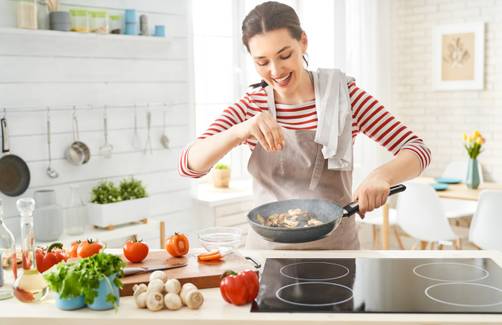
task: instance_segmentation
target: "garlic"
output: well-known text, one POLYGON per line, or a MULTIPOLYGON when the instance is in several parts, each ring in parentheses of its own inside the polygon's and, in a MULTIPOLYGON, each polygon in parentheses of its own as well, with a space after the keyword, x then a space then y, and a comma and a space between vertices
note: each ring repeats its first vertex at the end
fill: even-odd
POLYGON ((182 307, 182 303, 181 299, 177 294, 173 293, 167 293, 164 298, 164 302, 167 309, 172 310, 177 310, 181 308, 182 307))
POLYGON ((191 309, 198 309, 202 304, 204 300, 203 296, 202 294, 194 284, 190 283, 185 283, 182 288, 180 294, 181 299, 183 303, 184 304, 191 309))
POLYGON ((137 295, 134 296, 135 300, 135 302, 138 308, 146 308, 146 304, 147 292, 142 292, 137 295))
POLYGON ((159 279, 166 283, 167 279, 167 275, 162 271, 158 270, 156 271, 155 271, 150 274, 149 281, 151 281, 155 279, 159 279))
POLYGON ((176 279, 170 279, 166 281, 165 286, 165 292, 170 293, 179 294, 181 289, 181 285, 179 281, 176 279))
POLYGON ((147 308, 151 311, 158 311, 164 308, 164 299, 163 295, 159 292, 148 292, 146 298, 146 304, 147 308))
POLYGON ((156 292, 163 293, 164 287, 164 282, 160 279, 154 279, 150 281, 148 285, 148 292, 156 292))

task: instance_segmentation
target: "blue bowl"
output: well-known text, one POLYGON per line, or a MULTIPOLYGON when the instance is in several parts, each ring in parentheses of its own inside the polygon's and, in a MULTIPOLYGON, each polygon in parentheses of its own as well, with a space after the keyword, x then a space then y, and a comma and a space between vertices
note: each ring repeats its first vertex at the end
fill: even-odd
POLYGON ((462 183, 463 180, 459 178, 445 177, 439 177, 434 180, 439 183, 450 184, 457 184, 462 183))
POLYGON ((443 191, 448 189, 448 184, 442 183, 437 183, 430 185, 437 191, 443 191))
POLYGON ((55 301, 56 305, 59 309, 66 310, 73 310, 82 308, 86 306, 84 299, 84 296, 80 296, 71 298, 61 299, 58 293, 56 293, 55 296, 55 301))
POLYGON ((110 291, 110 286, 105 279, 102 279, 99 284, 98 290, 98 294, 92 303, 87 305, 89 308, 95 310, 108 310, 113 308, 113 304, 107 301, 106 300, 106 296, 111 293, 116 297, 118 306, 120 297, 119 294, 119 289, 113 282, 117 274, 114 274, 110 276, 109 275, 108 279, 111 285, 111 292, 110 291))

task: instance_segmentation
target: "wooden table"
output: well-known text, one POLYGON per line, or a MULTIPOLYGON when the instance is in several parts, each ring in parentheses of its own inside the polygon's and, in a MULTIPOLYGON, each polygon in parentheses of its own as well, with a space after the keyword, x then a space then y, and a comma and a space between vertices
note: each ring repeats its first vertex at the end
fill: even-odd
MULTIPOLYGON (((437 191, 438 197, 443 198, 469 200, 475 201, 479 200, 480 193, 484 190, 502 190, 502 184, 500 183, 482 182, 478 189, 468 189, 464 183, 456 184, 449 184, 447 190, 441 191, 437 191)), ((389 233, 390 229, 389 220, 389 208, 386 203, 382 208, 383 221, 382 228, 382 243, 383 249, 389 249, 389 233)), ((430 177, 418 177, 412 181, 427 184, 431 184, 435 183, 434 178, 430 177)))

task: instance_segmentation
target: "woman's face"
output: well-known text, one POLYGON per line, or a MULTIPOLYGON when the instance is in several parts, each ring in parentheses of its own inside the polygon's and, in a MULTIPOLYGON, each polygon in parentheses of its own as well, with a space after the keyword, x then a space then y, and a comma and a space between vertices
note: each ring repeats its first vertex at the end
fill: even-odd
POLYGON ((288 30, 284 28, 255 35, 250 38, 248 45, 250 53, 254 61, 255 67, 259 75, 282 96, 286 97, 288 95, 293 94, 298 90, 302 76, 304 72, 303 61, 303 56, 307 48, 307 39, 304 32, 300 40, 293 39, 288 30))

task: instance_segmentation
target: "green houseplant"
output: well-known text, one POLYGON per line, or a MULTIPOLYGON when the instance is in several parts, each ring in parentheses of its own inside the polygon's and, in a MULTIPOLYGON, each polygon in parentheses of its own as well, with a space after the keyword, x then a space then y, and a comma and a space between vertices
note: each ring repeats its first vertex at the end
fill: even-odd
POLYGON ((119 290, 122 286, 121 278, 125 264, 120 257, 112 254, 103 253, 99 253, 90 257, 67 263, 60 263, 53 269, 44 275, 50 289, 56 293, 56 305, 62 309, 68 310, 80 308, 86 305, 95 310, 104 310, 118 307, 119 301, 119 290))
POLYGON ((103 181, 96 185, 91 191, 91 199, 88 208, 89 222, 95 226, 107 228, 120 224, 145 220, 148 216, 149 205, 148 194, 145 187, 142 182, 131 177, 126 179, 121 180, 118 186, 110 181, 103 181))

